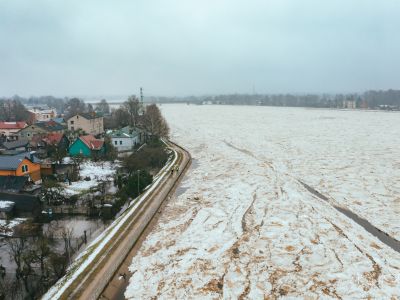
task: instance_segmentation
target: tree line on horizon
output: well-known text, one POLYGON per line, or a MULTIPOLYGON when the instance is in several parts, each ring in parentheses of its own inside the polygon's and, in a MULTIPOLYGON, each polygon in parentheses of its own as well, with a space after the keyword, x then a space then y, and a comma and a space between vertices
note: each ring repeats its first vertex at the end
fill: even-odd
MULTIPOLYGON (((254 105, 277 106, 309 107, 324 108, 335 108, 342 107, 344 101, 351 100, 355 101, 358 108, 373 108, 387 107, 400 109, 400 90, 388 89, 390 90, 370 90, 363 93, 314 94, 293 94, 289 93, 275 94, 226 94, 206 96, 194 96, 180 97, 148 96, 143 99, 147 103, 182 103, 201 104, 205 103, 237 105, 254 105)), ((26 98, 16 95, 12 97, 0 97, 0 120, 13 121, 24 119, 28 114, 22 110, 24 105, 33 106, 46 105, 50 107, 56 108, 59 113, 63 114, 67 117, 78 112, 91 112, 95 111, 100 112, 106 115, 114 113, 117 121, 122 119, 125 123, 129 118, 123 110, 129 110, 129 105, 133 110, 140 105, 137 96, 130 96, 123 104, 121 108, 111 109, 108 102, 104 99, 95 104, 89 103, 85 103, 83 99, 77 98, 62 98, 51 96, 43 96, 26 98), (132 102, 136 103, 132 106, 132 102)))
POLYGON ((362 93, 323 94, 292 94, 288 93, 284 94, 229 94, 209 96, 168 97, 152 97, 151 101, 160 103, 183 102, 195 104, 211 103, 216 104, 241 105, 254 105, 277 106, 302 107, 329 108, 342 108, 345 101, 355 101, 357 108, 373 109, 383 107, 400 108, 400 90, 372 90, 362 93))

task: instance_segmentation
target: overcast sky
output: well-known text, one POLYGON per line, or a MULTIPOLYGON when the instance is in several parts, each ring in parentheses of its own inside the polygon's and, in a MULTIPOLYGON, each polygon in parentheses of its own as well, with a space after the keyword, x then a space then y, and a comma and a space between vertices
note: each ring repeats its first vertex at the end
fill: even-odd
POLYGON ((23 95, 46 95, 67 96, 136 94, 142 85, 146 94, 174 96, 231 93, 266 93, 289 92, 347 92, 377 89, 399 88, 400 52, 400 0, 375 1, 369 0, 278 0, 274 1, 260 0, 237 1, 233 0, 144 0, 128 1, 71 0, 67 1, 41 0, 0 0, 0 96, 23 95))

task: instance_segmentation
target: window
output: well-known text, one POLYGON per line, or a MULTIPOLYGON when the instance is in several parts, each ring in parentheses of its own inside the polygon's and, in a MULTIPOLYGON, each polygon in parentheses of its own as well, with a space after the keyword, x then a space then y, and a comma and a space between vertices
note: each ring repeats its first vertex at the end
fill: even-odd
POLYGON ((22 171, 23 173, 28 172, 28 165, 23 165, 22 167, 22 171))
POLYGON ((115 145, 117 145, 119 143, 116 141, 114 141, 115 145))
POLYGON ((122 145, 122 141, 120 141, 120 145, 122 145))
POLYGON ((74 131, 74 126, 73 127, 72 125, 71 130, 74 131))
POLYGON ((72 121, 71 119, 70 124, 73 125, 74 123, 73 119, 72 121))

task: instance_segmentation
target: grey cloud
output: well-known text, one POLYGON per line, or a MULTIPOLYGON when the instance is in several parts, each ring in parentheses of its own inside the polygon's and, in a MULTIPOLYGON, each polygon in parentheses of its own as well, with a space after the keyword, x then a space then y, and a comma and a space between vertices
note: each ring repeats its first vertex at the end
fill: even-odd
POLYGON ((399 66, 400 39, 398 34, 400 5, 397 1, 357 0, 353 1, 281 0, 268 1, 209 0, 197 1, 181 0, 163 1, 159 0, 141 1, 83 1, 18 0, 0 2, 0 95, 95 95, 128 94, 136 92, 139 86, 144 86, 146 91, 154 95, 180 95, 243 92, 251 92, 254 84, 258 92, 343 92, 373 89, 399 88, 396 77, 399 66))

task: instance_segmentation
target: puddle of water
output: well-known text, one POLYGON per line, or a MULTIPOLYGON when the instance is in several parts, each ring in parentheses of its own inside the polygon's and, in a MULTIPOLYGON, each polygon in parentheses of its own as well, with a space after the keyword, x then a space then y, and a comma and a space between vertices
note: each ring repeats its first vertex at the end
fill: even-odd
POLYGON ((175 197, 179 196, 185 193, 189 188, 189 187, 178 186, 178 187, 175 192, 175 197))
POLYGON ((394 250, 398 252, 400 252, 400 241, 397 240, 391 237, 386 233, 380 230, 374 226, 368 221, 365 219, 360 217, 356 214, 349 210, 341 207, 335 206, 334 206, 337 210, 351 219, 361 226, 367 231, 376 237, 382 242, 390 247, 394 250))
MULTIPOLYGON (((382 242, 394 250, 400 253, 400 241, 397 240, 391 237, 386 233, 380 230, 374 226, 367 220, 361 217, 349 210, 338 206, 333 205, 334 208, 361 226, 367 231, 376 237, 382 242)), ((325 196, 313 188, 301 181, 299 181, 309 192, 321 199, 329 203, 329 199, 325 196)))

